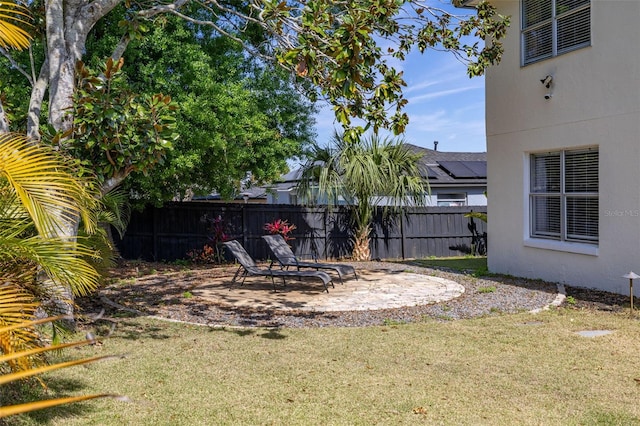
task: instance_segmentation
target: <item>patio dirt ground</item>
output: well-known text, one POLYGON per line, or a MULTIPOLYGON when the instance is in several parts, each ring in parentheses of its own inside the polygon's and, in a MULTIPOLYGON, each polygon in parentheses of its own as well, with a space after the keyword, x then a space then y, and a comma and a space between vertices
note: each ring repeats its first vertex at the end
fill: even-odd
MULTIPOLYGON (((443 321, 534 310, 548 305, 558 298, 558 286, 554 283, 510 277, 493 276, 479 277, 448 270, 417 267, 409 263, 375 262, 351 263, 358 271, 360 280, 348 279, 342 285, 335 279, 335 286, 325 293, 320 282, 288 282, 286 287, 274 293, 270 279, 249 276, 244 286, 229 287, 236 265, 217 266, 213 265, 182 266, 171 264, 136 262, 125 262, 112 270, 107 284, 94 296, 78 299, 78 304, 90 318, 99 314, 111 318, 134 315, 145 315, 212 326, 320 327, 333 326, 351 327, 422 321, 432 319, 443 321)), ((573 309, 593 309, 611 311, 628 309, 629 297, 609 293, 572 287, 565 287, 569 307, 573 309)))

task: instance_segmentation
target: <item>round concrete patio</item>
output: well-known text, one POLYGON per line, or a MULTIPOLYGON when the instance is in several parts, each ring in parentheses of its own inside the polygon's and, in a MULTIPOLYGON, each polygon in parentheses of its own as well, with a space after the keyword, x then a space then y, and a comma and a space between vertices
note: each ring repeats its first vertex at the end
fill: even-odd
POLYGON ((282 287, 282 281, 276 278, 278 291, 274 293, 271 279, 263 277, 248 277, 243 286, 239 282, 230 288, 232 276, 205 280, 202 284, 194 286, 191 291, 193 295, 213 302, 231 306, 281 310, 297 310, 321 312, 386 309, 431 304, 451 300, 463 294, 465 290, 461 284, 442 278, 409 272, 385 270, 358 270, 358 280, 351 278, 341 284, 338 278, 334 279, 335 288, 330 286, 328 293, 324 291, 322 284, 319 280, 301 280, 287 279, 286 287, 282 287))

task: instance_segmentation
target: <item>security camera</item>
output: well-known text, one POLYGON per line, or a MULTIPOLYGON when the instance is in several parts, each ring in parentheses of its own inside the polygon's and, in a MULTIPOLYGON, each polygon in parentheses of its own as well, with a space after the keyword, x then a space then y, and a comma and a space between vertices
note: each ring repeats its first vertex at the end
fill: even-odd
POLYGON ((550 93, 546 93, 548 94, 545 94, 544 98, 547 100, 551 99, 552 98, 552 94, 550 93))
POLYGON ((540 80, 543 85, 547 88, 550 88, 551 84, 552 84, 553 78, 551 75, 547 75, 545 78, 540 80))

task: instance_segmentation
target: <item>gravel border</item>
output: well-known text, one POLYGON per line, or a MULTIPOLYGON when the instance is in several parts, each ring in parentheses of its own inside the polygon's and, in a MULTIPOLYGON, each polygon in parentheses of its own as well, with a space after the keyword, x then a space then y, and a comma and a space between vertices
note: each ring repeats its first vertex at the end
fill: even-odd
MULTIPOLYGON (((109 285, 97 296, 86 298, 79 303, 88 312, 95 312, 105 308, 106 316, 138 315, 142 314, 182 322, 212 326, 301 328, 312 327, 358 327, 417 322, 428 320, 449 321, 491 315, 539 310, 553 304, 558 305, 563 302, 556 284, 521 278, 499 276, 477 277, 467 274, 446 270, 427 268, 404 264, 385 262, 361 262, 352 264, 356 269, 405 271, 435 276, 455 281, 465 286, 465 292, 462 296, 444 303, 379 310, 331 312, 281 311, 238 308, 220 305, 197 297, 189 298, 182 297, 183 292, 188 290, 189 286, 181 286, 180 274, 188 275, 189 271, 171 272, 172 290, 165 288, 160 292, 151 288, 142 288, 134 283, 125 285, 109 285)), ((221 268, 221 273, 227 274, 229 269, 221 268)))

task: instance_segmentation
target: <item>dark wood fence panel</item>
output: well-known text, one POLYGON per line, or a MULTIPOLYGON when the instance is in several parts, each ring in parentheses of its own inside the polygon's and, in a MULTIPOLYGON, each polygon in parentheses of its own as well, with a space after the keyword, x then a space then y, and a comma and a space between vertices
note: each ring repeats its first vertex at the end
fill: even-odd
MULTIPOLYGON (((212 244, 216 219, 228 238, 239 240, 256 259, 269 259, 269 251, 261 236, 265 234, 264 225, 277 219, 282 219, 296 225, 291 244, 296 254, 307 257, 312 255, 322 259, 332 259, 348 257, 352 247, 348 211, 343 208, 328 210, 323 207, 308 207, 285 205, 243 204, 226 204, 199 202, 169 203, 161 208, 149 208, 133 214, 124 238, 116 241, 121 254, 125 259, 136 259, 169 261, 186 258, 191 250, 200 249, 206 244, 212 244)), ((469 253, 471 249, 472 235, 469 227, 470 219, 463 216, 472 209, 469 207, 428 207, 407 209, 401 216, 383 217, 382 212, 378 213, 373 223, 371 251, 373 258, 392 259, 451 256, 469 253)), ((486 223, 475 219, 475 224, 479 233, 486 232, 486 223)), ((486 207, 473 206, 474 211, 486 212, 486 207)))

